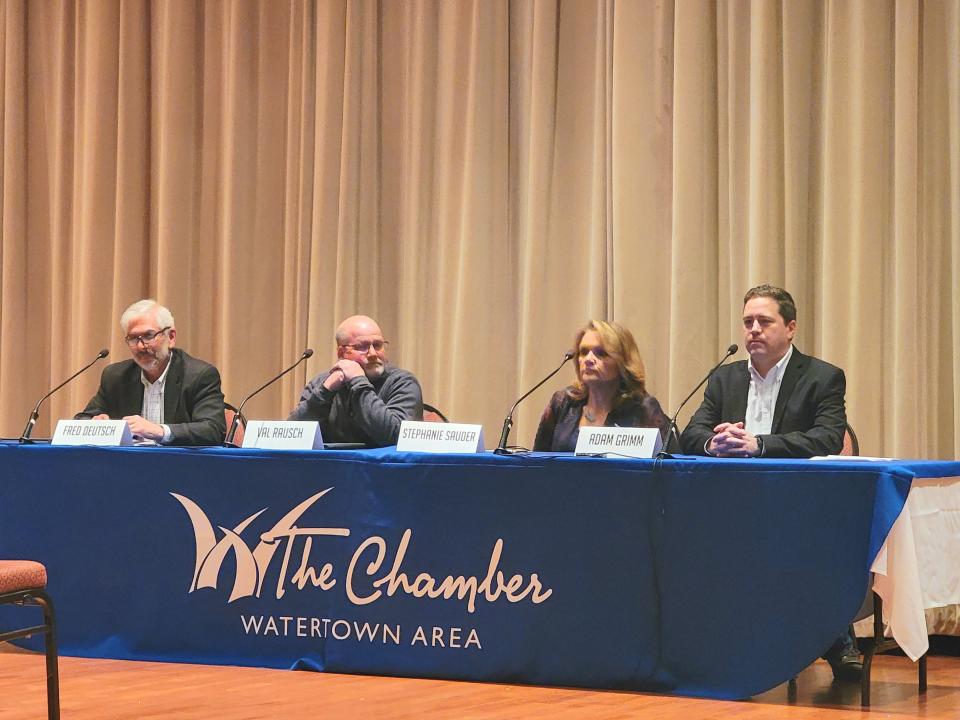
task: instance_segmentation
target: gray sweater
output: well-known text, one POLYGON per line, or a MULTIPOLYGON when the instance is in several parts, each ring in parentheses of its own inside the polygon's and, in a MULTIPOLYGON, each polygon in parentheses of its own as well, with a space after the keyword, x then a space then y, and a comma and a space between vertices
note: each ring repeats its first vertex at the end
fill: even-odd
POLYGON ((400 425, 403 420, 422 420, 422 392, 416 377, 408 371, 387 364, 382 375, 373 381, 362 375, 343 384, 335 393, 322 386, 329 373, 325 372, 315 377, 306 385, 294 410, 288 420, 318 420, 324 442, 361 442, 371 446, 386 446, 396 444, 399 435, 400 425))

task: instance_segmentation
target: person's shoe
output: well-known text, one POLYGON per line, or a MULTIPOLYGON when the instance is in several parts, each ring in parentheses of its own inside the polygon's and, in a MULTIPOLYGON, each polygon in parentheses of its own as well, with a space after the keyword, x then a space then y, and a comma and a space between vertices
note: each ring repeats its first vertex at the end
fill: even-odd
POLYGON ((851 647, 840 653, 829 653, 826 658, 832 669, 835 681, 859 683, 861 679, 863 667, 859 653, 856 649, 851 647))

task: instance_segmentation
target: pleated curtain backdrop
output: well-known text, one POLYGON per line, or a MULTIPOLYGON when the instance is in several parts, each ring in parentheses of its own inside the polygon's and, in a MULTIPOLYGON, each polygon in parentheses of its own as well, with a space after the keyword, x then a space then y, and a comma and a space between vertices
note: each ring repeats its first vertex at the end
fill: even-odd
MULTIPOLYGON (((126 304, 149 295, 168 305, 177 319, 178 345, 220 367, 227 398, 235 402, 312 345, 314 359, 248 405, 252 418, 286 417, 306 379, 332 363, 335 324, 356 311, 377 317, 390 341, 392 360, 418 374, 428 399, 456 421, 483 423, 491 446, 511 401, 558 364, 576 329, 591 317, 614 319, 633 329, 646 362, 650 390, 673 409, 730 342, 739 342, 740 301, 746 288, 765 281, 787 286, 799 304, 797 347, 846 368, 848 413, 866 454, 955 458, 960 438, 960 133, 960 0, 804 0, 709 2, 698 0, 352 0, 211 2, 0 0, 0 115, 2 119, 0 218, 0 436, 17 436, 35 400, 108 345, 112 362, 129 356, 116 323, 126 304)), ((98 368, 51 398, 35 434, 82 407, 97 385, 98 368)), ((572 369, 532 396, 518 414, 514 441, 529 445, 549 393, 569 381, 572 369)))

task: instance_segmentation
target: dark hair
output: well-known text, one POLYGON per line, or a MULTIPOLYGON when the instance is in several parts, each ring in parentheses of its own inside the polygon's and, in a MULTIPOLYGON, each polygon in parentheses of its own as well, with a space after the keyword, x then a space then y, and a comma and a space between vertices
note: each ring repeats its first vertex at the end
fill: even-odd
POLYGON ((748 290, 744 297, 743 302, 744 306, 751 299, 764 297, 774 299, 778 304, 780 313, 786 325, 795 320, 797 313, 795 303, 791 295, 785 290, 779 287, 767 284, 763 284, 748 290))

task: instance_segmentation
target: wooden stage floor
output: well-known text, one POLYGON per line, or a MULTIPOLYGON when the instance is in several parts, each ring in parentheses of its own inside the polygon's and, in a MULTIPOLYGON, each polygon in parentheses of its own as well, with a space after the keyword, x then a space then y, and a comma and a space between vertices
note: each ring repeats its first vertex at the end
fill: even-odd
MULTIPOLYGON (((764 719, 928 718, 960 719, 960 657, 939 655, 929 658, 929 688, 926 696, 917 696, 915 665, 902 656, 879 656, 874 663, 872 709, 861 711, 857 686, 834 684, 828 664, 819 660, 800 675, 797 698, 789 701, 786 684, 748 701, 733 702, 690 699, 637 693, 345 675, 246 668, 72 658, 60 658, 62 717, 66 720, 160 719, 193 720, 254 720, 280 718, 418 719, 426 717, 469 719, 543 718, 548 719, 588 718, 596 720, 642 717, 648 720, 735 718, 764 719)), ((46 717, 43 657, 0 644, 0 720, 40 720, 46 717)))

